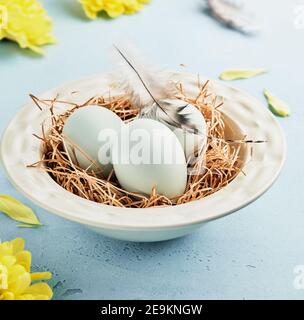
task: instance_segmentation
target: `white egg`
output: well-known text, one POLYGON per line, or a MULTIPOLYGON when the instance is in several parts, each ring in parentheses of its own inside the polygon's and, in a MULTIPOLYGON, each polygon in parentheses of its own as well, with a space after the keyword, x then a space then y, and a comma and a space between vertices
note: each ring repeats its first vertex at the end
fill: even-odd
POLYGON ((201 112, 197 108, 191 104, 187 104, 187 102, 177 99, 170 99, 166 100, 161 100, 167 103, 172 105, 172 107, 178 107, 187 106, 179 113, 186 117, 189 123, 194 127, 198 129, 198 133, 192 133, 184 129, 177 128, 169 125, 168 126, 174 132, 181 144, 184 150, 187 159, 196 151, 203 148, 205 146, 207 139, 207 127, 205 119, 201 112))
POLYGON ((183 194, 185 190, 187 182, 187 165, 183 149, 176 136, 168 127, 157 121, 149 119, 135 119, 123 128, 119 139, 113 144, 112 153, 112 161, 115 173, 122 187, 128 191, 142 193, 147 195, 151 194, 153 187, 157 187, 157 192, 170 198, 183 194))
POLYGON ((117 139, 119 132, 124 124, 120 118, 113 112, 106 108, 94 105, 92 106, 83 107, 73 112, 64 125, 63 132, 64 146, 74 164, 78 165, 82 168, 85 169, 89 168, 98 174, 106 177, 112 169, 111 160, 111 149, 113 141, 117 139))

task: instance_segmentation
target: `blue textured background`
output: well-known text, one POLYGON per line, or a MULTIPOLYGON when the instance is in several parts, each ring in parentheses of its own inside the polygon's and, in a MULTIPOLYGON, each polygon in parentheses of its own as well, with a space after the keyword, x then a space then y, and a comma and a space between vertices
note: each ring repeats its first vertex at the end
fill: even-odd
POLYGON ((127 37, 133 41, 160 65, 179 70, 179 63, 187 65, 187 71, 203 74, 215 79, 223 69, 233 67, 267 67, 271 72, 263 76, 233 83, 264 102, 262 91, 265 86, 290 104, 293 112, 291 118, 279 119, 287 136, 288 148, 288 158, 283 173, 272 189, 251 205, 228 217, 212 222, 194 234, 181 239, 162 243, 140 244, 115 241, 95 234, 78 225, 56 217, 37 207, 17 193, 0 170, 0 193, 12 195, 32 206, 46 226, 37 230, 17 229, 16 223, 0 214, 0 236, 2 240, 21 236, 26 239, 28 248, 34 252, 33 263, 35 269, 47 269, 55 273, 52 282, 56 299, 119 299, 194 298, 219 299, 304 298, 304 290, 296 290, 293 286, 295 265, 304 265, 304 208, 303 203, 304 171, 303 160, 304 150, 303 137, 304 129, 303 82, 304 29, 298 30, 294 27, 296 5, 304 5, 304 0, 293 1, 257 0, 247 1, 249 7, 256 11, 264 23, 263 31, 257 37, 247 37, 223 27, 204 13, 199 0, 155 0, 139 14, 112 20, 99 19, 93 22, 85 19, 80 7, 75 0, 43 1, 54 21, 58 44, 47 48, 47 55, 42 57, 20 50, 14 43, 0 42, 0 132, 4 129, 8 122, 27 100, 29 92, 39 94, 64 82, 112 69, 106 59, 106 51, 114 40, 127 37))

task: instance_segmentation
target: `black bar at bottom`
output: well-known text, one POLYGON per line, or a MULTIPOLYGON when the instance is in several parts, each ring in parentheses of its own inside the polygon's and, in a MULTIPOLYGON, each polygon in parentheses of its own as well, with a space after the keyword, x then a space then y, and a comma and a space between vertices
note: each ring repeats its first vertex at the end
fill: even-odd
POLYGON ((304 313, 304 301, 239 301, 233 300, 229 301, 219 300, 218 301, 212 300, 203 301, 199 300, 184 301, 176 300, 165 300, 161 301, 157 300, 147 301, 142 300, 130 301, 96 301, 87 300, 85 301, 0 301, 0 314, 2 314, 4 319, 6 314, 11 317, 22 316, 31 319, 42 319, 45 317, 55 319, 61 319, 63 314, 67 314, 70 318, 83 319, 88 320, 111 319, 164 319, 168 318, 181 319, 215 319, 222 315, 226 317, 231 317, 245 319, 249 316, 259 319, 268 315, 272 317, 277 316, 281 317, 285 315, 289 318, 294 314, 298 316, 304 313))

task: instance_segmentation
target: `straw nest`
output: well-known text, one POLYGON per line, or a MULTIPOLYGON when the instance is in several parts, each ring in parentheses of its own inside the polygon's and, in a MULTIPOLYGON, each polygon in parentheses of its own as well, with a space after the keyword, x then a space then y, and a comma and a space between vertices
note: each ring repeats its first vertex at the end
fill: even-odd
POLYGON ((47 171, 54 180, 62 187, 76 195, 95 202, 118 207, 126 207, 141 208, 178 205, 201 199, 216 192, 227 185, 241 172, 242 162, 239 156, 241 145, 225 140, 225 124, 223 116, 220 110, 222 103, 216 95, 208 92, 208 82, 200 85, 200 91, 197 97, 189 97, 184 94, 182 85, 178 84, 178 93, 176 97, 184 100, 196 106, 202 113, 206 120, 208 129, 208 138, 206 148, 202 154, 195 163, 193 168, 197 174, 189 175, 185 193, 177 198, 171 199, 157 193, 157 188, 152 188, 150 196, 128 192, 121 188, 113 172, 105 179, 98 178, 90 169, 84 170, 71 162, 69 156, 64 150, 62 132, 65 121, 76 109, 95 104, 110 109, 124 121, 130 121, 138 115, 138 109, 132 106, 127 95, 106 98, 100 96, 94 97, 85 103, 80 105, 67 101, 61 101, 57 98, 44 100, 30 95, 37 106, 41 109, 48 108, 50 112, 51 122, 51 128, 46 132, 42 125, 42 134, 34 134, 42 143, 42 156, 39 162, 28 166, 32 168, 42 168, 47 171), (55 114, 56 104, 66 104, 69 110, 62 114, 55 114))

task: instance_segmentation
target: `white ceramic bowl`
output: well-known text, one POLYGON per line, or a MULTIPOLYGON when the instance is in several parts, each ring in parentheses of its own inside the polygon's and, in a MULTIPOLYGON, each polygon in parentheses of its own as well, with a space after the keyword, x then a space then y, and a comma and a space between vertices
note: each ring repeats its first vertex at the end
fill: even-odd
MULTIPOLYGON (((41 207, 66 219, 77 222, 102 234, 118 239, 134 241, 157 241, 171 239, 185 235, 198 228, 208 221, 222 217, 235 211, 247 205, 256 199, 272 185, 282 168, 286 151, 284 135, 277 121, 267 109, 257 101, 246 94, 235 89, 216 82, 211 82, 211 89, 226 100, 222 110, 229 121, 230 133, 234 138, 242 132, 246 133, 248 139, 267 139, 267 143, 251 145, 252 151, 248 146, 243 152, 243 156, 248 160, 244 170, 246 175, 240 174, 227 186, 218 192, 201 200, 177 206, 141 209, 121 208, 94 203, 74 195, 56 184, 46 172, 41 169, 25 167, 40 160, 40 143, 38 139, 33 138, 32 133, 41 133, 41 123, 49 120, 49 110, 41 111, 31 103, 24 106, 11 122, 3 135, 1 145, 1 155, 3 166, 9 179, 18 190, 41 207), (252 157, 248 157, 249 151, 252 157)), ((113 75, 109 74, 95 76, 61 86, 40 96, 44 98, 54 98, 58 93, 59 99, 81 103, 95 95, 105 94, 113 83, 113 75)), ((185 74, 172 74, 173 78, 182 82, 186 92, 194 96, 198 94, 197 76, 185 74)), ((58 104, 55 108, 55 112, 59 113, 65 110, 67 106, 58 104)))

